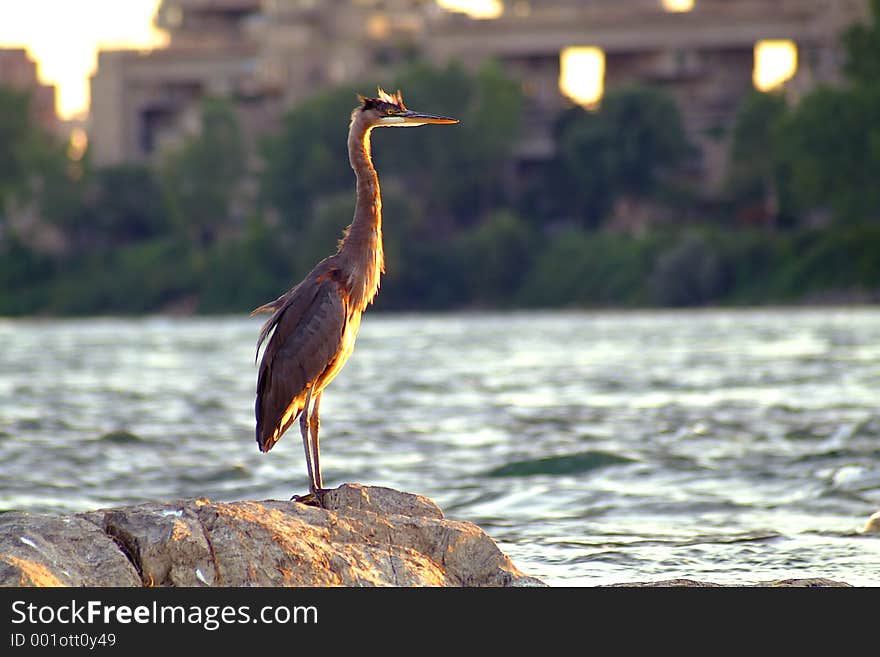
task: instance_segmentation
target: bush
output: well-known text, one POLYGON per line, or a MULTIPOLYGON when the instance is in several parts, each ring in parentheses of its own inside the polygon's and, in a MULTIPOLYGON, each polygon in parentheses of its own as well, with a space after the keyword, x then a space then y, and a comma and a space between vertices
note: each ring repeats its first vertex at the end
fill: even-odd
POLYGON ((569 229, 551 238, 535 257, 535 264, 527 275, 517 298, 518 303, 532 307, 587 306, 630 306, 649 300, 645 283, 651 270, 652 252, 657 249, 655 236, 635 237, 627 235, 588 232, 581 229, 569 229))
POLYGON ((688 233, 670 247, 657 255, 650 278, 654 301, 663 306, 695 306, 716 303, 731 291, 732 286, 731 265, 722 250, 705 237, 699 234, 688 233))

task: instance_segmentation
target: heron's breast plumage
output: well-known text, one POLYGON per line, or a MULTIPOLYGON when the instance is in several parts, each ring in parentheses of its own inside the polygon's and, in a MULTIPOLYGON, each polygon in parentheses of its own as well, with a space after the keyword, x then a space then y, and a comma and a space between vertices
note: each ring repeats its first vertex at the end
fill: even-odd
POLYGON ((315 382, 313 394, 319 393, 337 376, 353 353, 361 321, 361 313, 358 309, 350 312, 343 329, 337 353, 328 363, 326 368, 315 382))

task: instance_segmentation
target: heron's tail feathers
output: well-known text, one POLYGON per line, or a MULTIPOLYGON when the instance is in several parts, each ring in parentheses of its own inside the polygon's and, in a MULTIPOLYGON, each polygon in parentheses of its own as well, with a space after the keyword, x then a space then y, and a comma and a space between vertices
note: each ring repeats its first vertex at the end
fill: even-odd
POLYGON ((257 443, 259 448, 262 453, 266 453, 270 451, 278 441, 279 437, 273 433, 261 440, 258 436, 257 443))
POLYGON ((251 311, 250 316, 252 317, 262 313, 273 312, 277 309, 278 305, 280 299, 277 299, 260 306, 251 311))
POLYGON ((281 437, 300 415, 302 411, 302 405, 292 403, 277 422, 272 425, 268 425, 261 421, 258 414, 256 433, 256 441, 261 452, 265 453, 271 450, 281 437))
POLYGON ((264 435, 258 429, 257 434, 257 443, 261 452, 266 453, 270 451, 280 439, 284 431, 279 427, 275 427, 273 430, 264 435))
POLYGON ((280 316, 279 309, 282 308, 285 300, 283 296, 275 300, 259 307, 253 310, 250 314, 251 317, 261 313, 272 312, 272 316, 265 322, 261 328, 258 338, 255 355, 255 362, 259 357, 260 349, 277 323, 280 316))

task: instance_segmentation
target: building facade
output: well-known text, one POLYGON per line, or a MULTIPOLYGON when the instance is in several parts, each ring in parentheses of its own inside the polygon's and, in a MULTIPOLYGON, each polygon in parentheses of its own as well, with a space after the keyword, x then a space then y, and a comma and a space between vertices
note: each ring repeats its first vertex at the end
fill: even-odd
POLYGON ((35 120, 43 127, 50 131, 58 131, 60 123, 55 107, 56 97, 56 90, 54 86, 42 84, 38 79, 36 63, 29 57, 25 49, 0 49, 0 85, 6 86, 29 93, 31 97, 31 111, 35 120))
POLYGON ((551 127, 556 115, 574 102, 560 90, 560 54, 570 47, 588 47, 600 50, 604 59, 603 87, 607 89, 637 81, 663 86, 679 100, 688 132, 700 149, 707 185, 715 185, 723 175, 724 133, 739 105, 754 84, 756 43, 766 40, 791 42, 797 53, 797 72, 786 83, 786 91, 796 97, 820 83, 838 81, 841 63, 840 30, 867 14, 867 0, 692 0, 683 4, 687 11, 672 11, 669 0, 508 0, 500 17, 481 21, 442 9, 433 0, 164 0, 156 21, 171 34, 168 48, 150 53, 103 52, 92 85, 91 142, 95 161, 100 164, 147 160, 196 126, 194 106, 207 93, 234 97, 252 133, 272 128, 289 105, 325 87, 373 74, 378 78, 417 55, 441 65, 454 58, 473 68, 493 58, 524 82, 527 122, 517 156, 524 160, 543 160, 554 155, 551 127))
POLYGON ((161 4, 155 23, 169 32, 168 47, 147 52, 124 50, 99 52, 97 71, 91 81, 91 102, 89 122, 89 139, 93 160, 100 165, 149 161, 166 146, 177 143, 188 134, 198 131, 198 103, 203 97, 212 95, 246 98, 252 95, 257 75, 257 48, 247 32, 248 19, 260 11, 260 0, 176 0, 161 4))

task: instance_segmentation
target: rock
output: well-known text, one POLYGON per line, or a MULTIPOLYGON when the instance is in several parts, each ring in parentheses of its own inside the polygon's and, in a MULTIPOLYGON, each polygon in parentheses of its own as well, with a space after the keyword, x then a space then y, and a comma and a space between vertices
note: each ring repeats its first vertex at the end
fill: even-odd
POLYGON ((19 512, 9 512, 0 515, 0 584, 7 586, 141 586, 141 581, 135 568, 116 543, 98 527, 80 516, 67 517, 19 512))
MULTIPOLYGON (((289 501, 211 502, 205 498, 104 509, 70 516, 17 512, 0 513, 0 586, 101 586, 106 587, 177 586, 545 586, 542 581, 522 574, 487 534, 474 524, 445 519, 440 507, 427 498, 386 488, 347 484, 326 493, 324 510, 289 501)), ((690 579, 612 584, 619 587, 716 587, 724 585, 690 579)), ((850 586, 842 582, 819 578, 767 581, 751 586, 850 586)))
MULTIPOLYGON (((790 579, 771 581, 754 584, 743 585, 749 587, 850 587, 851 585, 843 582, 822 578, 805 578, 801 579, 790 579)), ((687 579, 674 579, 651 582, 637 582, 606 585, 612 587, 720 587, 731 586, 709 582, 687 579)))
POLYGON ((880 534, 880 509, 869 517, 864 526, 861 530, 861 533, 869 534, 872 533, 876 533, 880 534))
POLYGON ((649 582, 644 582, 618 583, 606 585, 608 587, 696 587, 718 587, 723 586, 719 584, 688 579, 674 579, 670 580, 665 580, 649 582))
POLYGON ((324 509, 283 501, 215 503, 202 499, 104 509, 68 517, 18 512, 0 514, 0 585, 14 586, 545 586, 542 582, 521 573, 483 530, 471 523, 448 520, 430 499, 385 488, 347 484, 326 493, 324 509))
POLYGON ((755 586, 778 587, 852 587, 847 583, 825 578, 798 578, 796 579, 789 579, 766 582, 761 583, 755 586))

